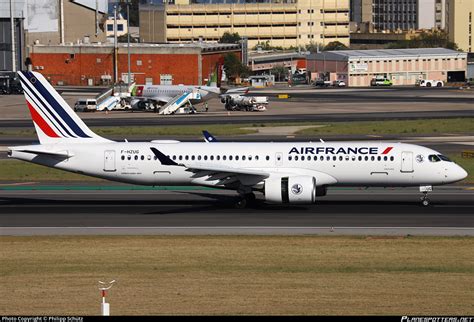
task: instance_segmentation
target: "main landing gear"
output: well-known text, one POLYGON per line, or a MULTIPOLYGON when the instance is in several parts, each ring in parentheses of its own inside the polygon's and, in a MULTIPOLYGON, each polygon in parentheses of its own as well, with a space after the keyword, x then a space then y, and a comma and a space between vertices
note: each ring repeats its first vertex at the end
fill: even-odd
POLYGON ((430 201, 427 196, 429 194, 427 193, 433 191, 432 186, 420 186, 420 192, 423 193, 423 196, 421 197, 420 198, 423 206, 426 207, 430 205, 430 201))
POLYGON ((255 202, 256 198, 255 194, 252 192, 250 191, 252 190, 245 189, 245 191, 239 191, 239 200, 236 202, 235 207, 238 209, 243 209, 252 204, 255 202))

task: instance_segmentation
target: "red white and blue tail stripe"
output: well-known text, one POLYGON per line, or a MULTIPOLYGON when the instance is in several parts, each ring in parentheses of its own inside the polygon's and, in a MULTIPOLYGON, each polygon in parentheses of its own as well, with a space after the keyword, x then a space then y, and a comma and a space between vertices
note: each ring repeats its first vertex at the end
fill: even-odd
POLYGON ((57 92, 41 74, 34 72, 20 71, 18 73, 24 92, 27 103, 41 144, 54 143, 65 140, 81 140, 81 142, 108 141, 97 135, 91 131, 57 92))

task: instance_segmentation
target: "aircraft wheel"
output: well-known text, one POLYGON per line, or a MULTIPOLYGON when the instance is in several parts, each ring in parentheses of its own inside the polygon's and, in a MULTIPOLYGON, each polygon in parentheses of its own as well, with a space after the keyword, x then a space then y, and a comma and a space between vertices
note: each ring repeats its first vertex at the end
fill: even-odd
POLYGON ((239 199, 235 205, 235 208, 239 209, 243 209, 246 208, 247 204, 247 200, 248 199, 243 198, 239 199))
POLYGON ((425 208, 426 207, 430 205, 430 200, 427 198, 426 198, 422 200, 422 204, 425 208))

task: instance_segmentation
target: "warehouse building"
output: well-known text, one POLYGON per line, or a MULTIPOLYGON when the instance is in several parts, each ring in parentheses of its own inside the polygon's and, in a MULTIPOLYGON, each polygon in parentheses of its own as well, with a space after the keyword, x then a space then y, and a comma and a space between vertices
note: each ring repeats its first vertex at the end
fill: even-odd
POLYGON ((369 86, 372 79, 381 77, 389 79, 396 85, 414 85, 418 79, 429 79, 456 82, 465 80, 467 67, 467 53, 441 48, 422 48, 418 49, 369 50, 329 51, 308 55, 307 67, 312 79, 343 80, 350 86, 369 86))
POLYGON ((259 43, 268 43, 272 46, 279 46, 284 48, 304 46, 313 43, 325 45, 334 41, 339 41, 349 46, 349 0, 327 0, 323 1, 303 0, 195 0, 170 0, 162 3, 140 4, 140 37, 142 42, 177 42, 197 40, 201 38, 206 41, 217 41, 226 32, 237 33, 241 36, 247 37, 250 49, 254 47, 259 43))
MULTIPOLYGON (((240 45, 232 44, 187 43, 185 44, 130 44, 130 51, 131 62, 130 67, 132 80, 140 84, 170 84, 203 85, 215 72, 220 73, 225 54, 232 53, 240 57, 241 53, 240 45)), ((117 52, 117 70, 115 70, 114 58, 115 53, 113 44, 73 44, 71 45, 34 45, 30 47, 30 55, 32 60, 33 70, 39 71, 48 78, 53 85, 101 85, 113 83, 116 72, 118 81, 128 82, 128 55, 127 44, 119 44, 117 52)))

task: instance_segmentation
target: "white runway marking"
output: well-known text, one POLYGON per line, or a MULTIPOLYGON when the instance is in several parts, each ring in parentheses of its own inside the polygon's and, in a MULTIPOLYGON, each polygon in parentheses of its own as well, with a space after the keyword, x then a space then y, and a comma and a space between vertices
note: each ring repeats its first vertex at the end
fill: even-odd
POLYGON ((341 227, 305 227, 253 226, 239 226, 231 227, 227 226, 213 227, 201 226, 203 227, 173 227, 168 227, 0 227, 0 235, 7 236, 56 235, 373 235, 396 236, 412 235, 437 236, 474 236, 474 228, 454 227, 341 227))

